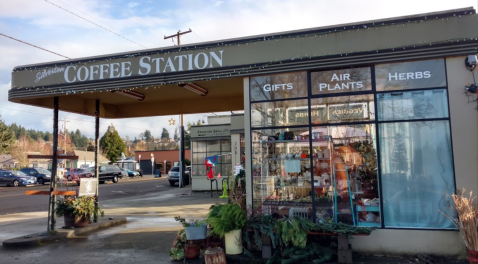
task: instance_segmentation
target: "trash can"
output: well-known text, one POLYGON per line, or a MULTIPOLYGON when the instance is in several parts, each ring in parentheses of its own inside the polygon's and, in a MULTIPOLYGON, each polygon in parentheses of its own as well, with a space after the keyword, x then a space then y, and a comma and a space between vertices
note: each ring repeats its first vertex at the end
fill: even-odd
POLYGON ((156 169, 155 172, 155 176, 154 177, 156 178, 161 177, 161 170, 160 169, 156 169))

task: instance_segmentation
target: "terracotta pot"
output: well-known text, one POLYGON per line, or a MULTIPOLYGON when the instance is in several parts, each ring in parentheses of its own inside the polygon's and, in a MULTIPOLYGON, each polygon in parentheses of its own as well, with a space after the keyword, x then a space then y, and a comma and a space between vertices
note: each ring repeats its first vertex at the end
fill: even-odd
POLYGON ((89 216, 85 216, 81 217, 75 216, 74 227, 85 227, 89 225, 89 216))
POLYGON ((186 259, 192 259, 199 258, 200 254, 200 244, 197 244, 191 243, 185 246, 185 255, 186 259))
POLYGON ((467 249, 468 256, 469 262, 471 264, 478 264, 478 252, 473 250, 467 249))

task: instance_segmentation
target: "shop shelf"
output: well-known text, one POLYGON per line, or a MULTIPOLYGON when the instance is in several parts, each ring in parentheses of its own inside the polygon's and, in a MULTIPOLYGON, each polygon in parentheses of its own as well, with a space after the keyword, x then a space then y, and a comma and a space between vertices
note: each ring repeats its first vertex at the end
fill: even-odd
POLYGON ((380 210, 379 206, 370 206, 366 205, 366 206, 361 205, 357 205, 356 210, 359 211, 375 212, 379 212, 380 210))

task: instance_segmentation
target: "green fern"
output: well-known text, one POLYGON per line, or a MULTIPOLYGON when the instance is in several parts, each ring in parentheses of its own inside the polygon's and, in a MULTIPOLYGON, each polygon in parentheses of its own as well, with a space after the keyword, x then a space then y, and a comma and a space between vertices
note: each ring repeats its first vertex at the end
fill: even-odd
POLYGON ((207 218, 207 222, 212 228, 211 233, 223 237, 227 233, 234 230, 241 229, 244 227, 246 220, 246 212, 239 205, 234 203, 229 203, 231 204, 217 205, 211 208, 211 210, 207 218))

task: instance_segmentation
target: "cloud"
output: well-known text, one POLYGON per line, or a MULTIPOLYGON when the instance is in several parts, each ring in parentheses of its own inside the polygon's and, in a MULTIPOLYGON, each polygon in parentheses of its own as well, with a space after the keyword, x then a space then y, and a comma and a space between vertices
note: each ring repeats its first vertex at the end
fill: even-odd
MULTIPOLYGON (((170 39, 164 41, 164 36, 173 34, 179 30, 193 29, 192 33, 183 35, 181 42, 186 44, 308 28, 400 16, 473 6, 477 8, 477 0, 433 1, 418 1, 406 0, 393 2, 380 0, 357 1, 353 0, 320 1, 290 0, 246 0, 216 1, 194 0, 162 1, 146 0, 142 1, 120 0, 110 1, 88 0, 47 0, 65 9, 59 8, 45 1, 28 0, 2 1, 0 12, 0 32, 7 35, 72 58, 77 58, 140 50, 144 48, 113 33, 117 33, 148 48, 166 47, 174 45, 170 39), (112 33, 70 13, 74 13, 113 32, 112 33)), ((63 58, 5 37, 0 36, 0 55, 2 59, 0 66, 0 114, 7 124, 16 123, 28 128, 52 132, 53 110, 8 102, 7 96, 11 80, 11 71, 15 66, 63 60, 63 58)), ((121 136, 137 137, 147 129, 157 138, 165 127, 173 135, 174 127, 169 126, 167 122, 170 118, 178 119, 178 115, 145 118, 123 119, 101 119, 100 135, 104 134, 109 124, 115 125, 121 136)), ((94 118, 60 111, 60 119, 68 119, 67 128, 71 131, 78 129, 89 137, 94 137, 94 118)), ((205 114, 185 115, 185 123, 202 119, 205 114)))

